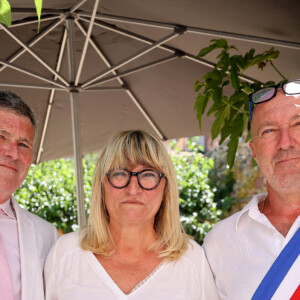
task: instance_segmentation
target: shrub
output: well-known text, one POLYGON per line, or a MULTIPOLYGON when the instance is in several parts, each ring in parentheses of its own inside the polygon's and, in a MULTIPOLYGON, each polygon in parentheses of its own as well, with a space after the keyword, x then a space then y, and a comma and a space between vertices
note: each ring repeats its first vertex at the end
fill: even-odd
MULTIPOLYGON (((209 184, 209 179, 208 175, 214 164, 212 159, 206 157, 202 154, 203 150, 193 139, 188 139, 188 146, 189 152, 181 152, 177 149, 171 153, 171 158, 176 171, 179 188, 180 206, 181 220, 187 233, 195 238, 196 241, 201 244, 205 235, 218 220, 221 214, 221 210, 217 208, 217 205, 214 201, 214 194, 213 190, 209 184)), ((171 147, 175 148, 172 144, 171 147)))
MULTIPOLYGON (((76 193, 74 167, 74 161, 71 159, 59 159, 54 161, 45 162, 38 165, 32 165, 24 182, 14 195, 20 205, 33 213, 50 222, 63 232, 66 233, 77 229, 77 212, 76 193)), ((91 188, 96 155, 89 155, 84 157, 83 163, 85 201, 86 210, 89 212, 89 201, 91 194, 91 188)))
MULTIPOLYGON (((73 159, 60 159, 53 161, 45 162, 38 165, 32 165, 24 182, 14 195, 21 206, 52 223, 64 233, 76 230, 78 228, 77 223, 77 209, 75 184, 74 163, 73 159)), ((210 186, 209 172, 213 169, 214 162, 212 158, 208 158, 203 155, 201 147, 193 140, 189 138, 188 143, 189 152, 180 152, 177 149, 170 154, 177 174, 179 189, 181 220, 187 233, 195 238, 197 242, 202 243, 204 236, 219 219, 222 215, 221 206, 215 200, 214 191, 219 191, 214 187, 210 186)), ((85 202, 87 214, 89 214, 89 200, 91 196, 91 192, 93 173, 97 157, 97 154, 93 154, 84 156, 83 163, 85 202)))
POLYGON ((234 190, 235 184, 234 171, 227 166, 226 156, 227 146, 223 144, 218 147, 209 153, 208 155, 214 162, 214 167, 209 170, 209 184, 214 193, 214 201, 217 205, 217 208, 221 210, 222 214, 219 216, 222 218, 227 217, 229 214, 233 204, 235 203, 235 199, 231 196, 234 190))

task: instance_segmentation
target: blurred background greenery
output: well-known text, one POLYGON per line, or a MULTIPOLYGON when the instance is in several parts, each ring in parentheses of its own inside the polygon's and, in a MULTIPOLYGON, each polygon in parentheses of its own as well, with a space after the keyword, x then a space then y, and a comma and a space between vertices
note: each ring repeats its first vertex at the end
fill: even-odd
MULTIPOLYGON (((252 168, 251 155, 248 145, 241 140, 237 153, 235 166, 230 171, 226 162, 226 146, 222 145, 204 154, 203 148, 197 138, 190 138, 185 141, 184 149, 178 147, 178 140, 171 140, 167 146, 177 174, 179 188, 181 220, 187 233, 195 238, 198 243, 202 244, 205 235, 215 223, 241 208, 263 184, 262 178, 257 167, 252 168)), ((14 195, 21 206, 54 224, 62 234, 77 230, 77 213, 74 165, 73 159, 59 159, 54 161, 45 162, 38 165, 32 165, 24 182, 14 195)), ((87 215, 89 214, 89 203, 94 169, 99 154, 95 153, 84 156, 83 161, 85 203, 87 215)))

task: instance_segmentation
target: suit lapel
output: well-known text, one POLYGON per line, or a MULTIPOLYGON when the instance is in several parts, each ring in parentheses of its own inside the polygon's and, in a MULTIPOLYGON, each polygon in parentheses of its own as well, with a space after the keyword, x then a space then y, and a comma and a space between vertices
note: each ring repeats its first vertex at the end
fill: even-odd
POLYGON ((22 300, 33 299, 34 297, 33 292, 35 287, 36 271, 38 266, 38 262, 36 234, 32 220, 28 216, 26 211, 19 207, 14 198, 12 200, 13 206, 15 210, 17 218, 18 229, 20 250, 21 270, 22 296, 22 300))

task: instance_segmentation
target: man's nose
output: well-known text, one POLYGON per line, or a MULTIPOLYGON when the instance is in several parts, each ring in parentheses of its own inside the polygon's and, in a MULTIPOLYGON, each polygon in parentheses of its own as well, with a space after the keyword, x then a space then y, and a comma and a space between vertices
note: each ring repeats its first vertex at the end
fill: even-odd
POLYGON ((295 138, 294 134, 295 132, 289 128, 288 124, 283 124, 279 129, 279 136, 278 145, 278 149, 287 150, 294 147, 295 145, 295 138))
POLYGON ((9 157, 14 160, 16 160, 18 158, 19 154, 18 144, 14 142, 9 141, 5 141, 7 142, 2 143, 1 148, 2 148, 2 152, 4 156, 9 157))

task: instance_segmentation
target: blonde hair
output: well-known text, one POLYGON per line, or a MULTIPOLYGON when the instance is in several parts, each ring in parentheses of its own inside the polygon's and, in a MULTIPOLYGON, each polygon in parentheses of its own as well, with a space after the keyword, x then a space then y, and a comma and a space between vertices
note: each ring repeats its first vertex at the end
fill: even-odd
POLYGON ((155 217, 154 228, 158 236, 158 240, 150 248, 158 252, 160 258, 168 260, 173 260, 179 258, 187 248, 188 238, 184 231, 180 222, 178 189, 176 175, 170 158, 163 144, 155 136, 143 131, 137 130, 135 131, 126 131, 120 132, 112 137, 104 148, 100 155, 95 169, 92 190, 92 195, 89 220, 87 228, 81 241, 81 245, 82 249, 91 251, 104 257, 109 257, 115 252, 114 243, 109 228, 109 217, 105 206, 103 186, 106 174, 110 169, 122 167, 121 168, 131 169, 139 164, 145 165, 165 174, 166 178, 166 183, 163 200, 160 208, 155 217))

